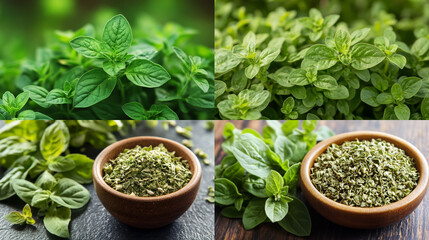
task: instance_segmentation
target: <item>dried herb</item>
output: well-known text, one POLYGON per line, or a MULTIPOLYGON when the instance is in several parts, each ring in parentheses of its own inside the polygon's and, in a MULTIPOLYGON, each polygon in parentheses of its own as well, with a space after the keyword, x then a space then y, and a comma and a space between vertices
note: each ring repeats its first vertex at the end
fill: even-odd
POLYGON ((183 136, 183 137, 190 138, 192 137, 192 126, 188 126, 184 128, 180 126, 176 126, 175 131, 176 129, 176 133, 177 133, 183 136))
POLYGON ((215 192, 213 187, 211 186, 209 186, 208 189, 208 197, 206 197, 206 201, 208 201, 210 203, 214 203, 215 201, 215 192))
POLYGON ((182 142, 182 144, 191 149, 192 148, 194 147, 193 141, 188 139, 183 139, 182 142))
POLYGON ((132 149, 125 149, 118 157, 107 162, 104 167, 104 181, 111 187, 120 192, 134 196, 138 196, 149 197, 165 195, 176 191, 182 188, 189 182, 192 177, 188 161, 179 157, 175 156, 175 152, 170 152, 161 144, 156 147, 149 146, 145 147, 137 146, 132 149))
POLYGON ((419 177, 419 173, 416 169, 413 159, 407 155, 404 150, 398 148, 393 144, 380 139, 358 141, 358 140, 345 142, 340 145, 333 144, 329 146, 325 153, 318 157, 311 170, 311 178, 314 185, 319 191, 327 197, 335 201, 349 206, 366 207, 376 207, 386 205, 398 201, 407 196, 416 187, 419 177))

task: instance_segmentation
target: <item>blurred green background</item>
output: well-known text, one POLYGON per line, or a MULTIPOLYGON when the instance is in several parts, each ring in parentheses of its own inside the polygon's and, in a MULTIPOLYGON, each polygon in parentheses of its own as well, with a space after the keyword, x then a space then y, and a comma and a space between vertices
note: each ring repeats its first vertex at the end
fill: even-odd
POLYGON ((56 30, 76 30, 88 23, 93 24, 100 35, 105 23, 113 16, 120 13, 126 16, 132 26, 134 32, 138 31, 139 35, 150 35, 151 28, 146 28, 150 21, 155 21, 162 26, 170 22, 178 23, 184 27, 197 30, 197 34, 193 36, 191 42, 197 44, 202 44, 212 48, 214 39, 213 33, 214 25, 214 0, 21 0, 17 1, 11 0, 0 0, 0 58, 4 63, 10 64, 25 58, 33 58, 37 47, 46 45, 53 36, 56 30))

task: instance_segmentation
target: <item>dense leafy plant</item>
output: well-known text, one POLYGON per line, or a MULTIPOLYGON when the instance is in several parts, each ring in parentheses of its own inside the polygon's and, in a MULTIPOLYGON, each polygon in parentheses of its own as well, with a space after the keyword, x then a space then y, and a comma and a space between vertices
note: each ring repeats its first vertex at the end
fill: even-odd
POLYGON ((208 48, 184 43, 182 36, 190 34, 184 30, 167 34, 156 39, 133 38, 131 26, 123 15, 117 15, 107 22, 101 38, 96 37, 93 28, 89 25, 75 32, 56 32, 59 42, 46 48, 38 48, 36 62, 23 65, 23 71, 17 82, 17 86, 25 92, 15 96, 11 93, 6 91, 0 104, 0 119, 124 119, 128 118, 149 119, 199 119, 213 118, 213 52, 208 48))
POLYGON ((348 23, 339 21, 340 15, 333 14, 324 17, 318 9, 310 9, 308 16, 296 11, 288 11, 282 7, 277 7, 263 14, 258 10, 247 12, 244 6, 238 8, 233 2, 218 0, 216 8, 215 98, 219 118, 228 119, 258 119, 262 118, 281 119, 429 119, 429 39, 428 28, 421 27, 415 34, 415 38, 411 44, 404 43, 401 38, 408 39, 407 36, 398 35, 394 30, 398 27, 395 23, 376 22, 372 25, 348 23))
POLYGON ((305 204, 296 197, 301 162, 306 153, 315 145, 317 140, 322 140, 333 135, 332 131, 325 127, 320 127, 316 132, 317 121, 305 120, 300 130, 298 120, 289 120, 282 124, 276 121, 268 121, 262 132, 262 137, 257 131, 248 128, 243 130, 236 129, 233 124, 227 123, 223 132, 224 140, 222 147, 226 154, 221 163, 215 167, 215 201, 223 207, 221 214, 226 217, 233 218, 242 218, 244 228, 248 230, 254 228, 260 224, 267 221, 279 224, 285 230, 297 236, 309 236, 311 231, 311 219, 305 204))
MULTIPOLYGON (((77 209, 83 207, 90 200, 90 193, 80 184, 87 184, 92 182, 92 170, 93 160, 82 154, 70 153, 69 147, 81 148, 86 142, 98 148, 104 147, 115 141, 114 131, 124 130, 124 126, 133 122, 109 121, 58 121, 52 122, 24 120, 25 121, 12 121, 0 129, 0 165, 7 169, 0 181, 0 200, 4 200, 16 195, 26 203, 38 209, 38 215, 43 217, 44 225, 50 233, 64 238, 69 237, 68 226, 71 219, 71 209, 77 209)), ((30 208, 25 207, 21 216, 16 212, 9 214, 7 219, 14 223, 25 223, 34 224, 30 208)))

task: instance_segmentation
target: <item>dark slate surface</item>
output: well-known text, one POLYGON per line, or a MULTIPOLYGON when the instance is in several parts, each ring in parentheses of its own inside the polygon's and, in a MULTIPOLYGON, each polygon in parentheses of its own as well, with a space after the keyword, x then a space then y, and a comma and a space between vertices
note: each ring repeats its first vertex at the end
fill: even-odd
MULTIPOLYGON (((153 239, 159 240, 166 239, 172 240, 176 239, 180 240, 189 239, 205 239, 210 240, 214 239, 214 205, 205 201, 208 190, 208 186, 213 186, 214 170, 213 163, 209 166, 204 165, 200 160, 203 172, 201 184, 199 192, 195 201, 188 211, 178 219, 172 223, 162 228, 147 230, 134 228, 121 223, 108 213, 99 200, 95 192, 92 184, 86 186, 91 194, 91 199, 85 208, 72 211, 72 219, 69 230, 71 235, 70 239, 89 240, 101 239, 106 240, 153 239)), ((33 226, 14 226, 2 218, 11 211, 21 210, 24 204, 18 197, 15 196, 0 203, 0 239, 14 240, 41 239, 61 239, 50 234, 45 230, 41 218, 36 217, 36 224, 33 226)), ((200 148, 208 154, 213 161, 214 157, 214 137, 213 133, 204 129, 205 121, 177 121, 178 125, 183 126, 193 125, 193 139, 195 148, 200 148)), ((166 132, 160 125, 153 129, 148 128, 144 124, 140 124, 128 137, 145 135, 165 137, 180 142, 185 139, 177 134, 173 128, 166 132)), ((87 154, 95 158, 99 151, 94 151, 88 150, 87 154)))

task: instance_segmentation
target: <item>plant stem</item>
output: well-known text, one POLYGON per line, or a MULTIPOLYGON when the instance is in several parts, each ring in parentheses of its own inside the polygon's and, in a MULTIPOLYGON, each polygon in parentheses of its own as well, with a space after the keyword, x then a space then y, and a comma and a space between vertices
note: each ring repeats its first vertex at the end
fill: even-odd
POLYGON ((180 95, 182 98, 185 92, 185 90, 186 90, 191 78, 191 76, 187 74, 186 78, 187 76, 187 78, 186 82, 184 86, 181 90, 180 93, 180 95))
POLYGON ((387 77, 387 73, 389 66, 389 62, 386 58, 386 60, 384 68, 384 73, 387 77))
POLYGON ((120 91, 121 95, 121 100, 122 102, 125 98, 125 95, 124 86, 120 77, 118 80, 118 87, 120 91))

